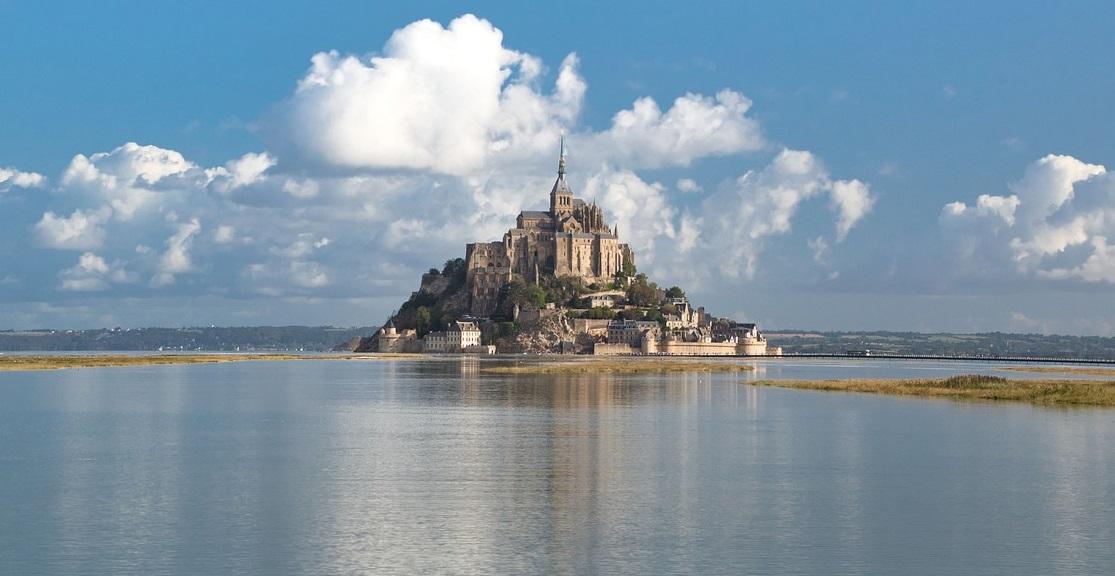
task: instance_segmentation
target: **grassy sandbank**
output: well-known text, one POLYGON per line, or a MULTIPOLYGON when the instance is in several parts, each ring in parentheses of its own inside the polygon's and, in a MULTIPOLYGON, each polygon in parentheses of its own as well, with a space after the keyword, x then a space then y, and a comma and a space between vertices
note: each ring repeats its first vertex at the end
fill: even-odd
POLYGON ((482 369, 490 373, 517 374, 622 374, 684 372, 746 372, 754 369, 753 365, 732 361, 714 361, 680 358, 614 358, 605 360, 545 362, 531 363, 513 366, 496 366, 482 369))
POLYGON ((885 380, 863 379, 829 380, 765 380, 748 383, 752 385, 812 390, 868 393, 945 398, 960 400, 1028 402, 1034 405, 1115 407, 1115 382, 1107 382, 1084 380, 1016 380, 984 375, 963 375, 940 379, 891 379, 885 380))
POLYGON ((1070 366, 1014 366, 1001 369, 1005 370, 1019 372, 1043 373, 1058 374, 1100 376, 1110 376, 1115 377, 1115 368, 1070 366))
POLYGON ((366 358, 356 354, 331 355, 287 354, 283 353, 267 354, 202 354, 125 355, 121 354, 67 355, 0 355, 0 371, 19 371, 50 370, 70 368, 117 367, 155 365, 219 363, 249 361, 271 361, 327 359, 366 358))

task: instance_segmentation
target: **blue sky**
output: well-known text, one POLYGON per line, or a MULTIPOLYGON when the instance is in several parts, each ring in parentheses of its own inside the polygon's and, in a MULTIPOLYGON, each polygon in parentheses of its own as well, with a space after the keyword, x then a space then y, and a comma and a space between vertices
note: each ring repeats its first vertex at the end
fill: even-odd
POLYGON ((714 311, 782 328, 1044 331, 1111 335, 1115 325, 1115 192, 1105 167, 1115 162, 1110 103, 1115 101, 1115 43, 1107 29, 1115 10, 1108 3, 797 3, 610 4, 259 2, 178 5, 125 2, 56 4, 0 1, 0 78, 0 317, 4 328, 267 323, 376 324, 414 288, 421 270, 463 253, 464 241, 496 239, 520 208, 543 204, 552 174, 557 129, 570 132, 570 176, 578 192, 596 194, 640 250, 640 266, 665 282, 682 284, 714 311), (314 78, 311 57, 325 53, 319 72, 335 74, 352 55, 359 74, 381 75, 373 56, 406 65, 392 83, 336 84, 327 74, 318 88, 298 88, 314 78), (635 113, 637 131, 621 131, 615 119, 623 110, 635 113), (481 19, 471 32, 450 23, 467 12, 481 19), (652 100, 660 115, 639 118, 636 102, 652 100), (407 28, 426 18, 438 28, 407 28))

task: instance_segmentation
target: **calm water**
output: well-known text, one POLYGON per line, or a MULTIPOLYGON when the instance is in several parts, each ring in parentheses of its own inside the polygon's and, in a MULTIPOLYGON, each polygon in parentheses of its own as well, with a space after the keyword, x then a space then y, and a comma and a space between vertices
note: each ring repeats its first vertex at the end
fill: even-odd
MULTIPOLYGON (((495 377, 480 372, 487 360, 427 362, 318 361, 73 370, 42 373, 0 373, 0 574, 444 573, 957 574, 1115 574, 1115 410, 1064 410, 754 388, 727 374, 554 377, 495 377)), ((765 362, 762 377, 930 376, 988 370, 988 366, 930 363, 765 362)))

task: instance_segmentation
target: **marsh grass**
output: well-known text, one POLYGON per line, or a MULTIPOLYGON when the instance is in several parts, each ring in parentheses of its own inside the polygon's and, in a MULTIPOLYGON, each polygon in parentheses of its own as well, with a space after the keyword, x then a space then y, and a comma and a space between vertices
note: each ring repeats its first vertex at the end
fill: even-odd
POLYGON ((1111 376, 1115 377, 1115 368, 1094 367, 1080 366, 1012 366, 1001 368, 1006 371, 1040 373, 1098 376, 1111 376))
POLYGON ((666 359, 662 358, 619 358, 604 360, 549 362, 532 363, 514 366, 496 366, 484 368, 483 372, 509 374, 619 374, 697 372, 746 372, 754 369, 753 365, 731 361, 714 361, 677 358, 666 359))
POLYGON ((980 375, 961 375, 943 379, 874 380, 866 379, 827 380, 764 380, 749 383, 758 386, 764 386, 811 390, 867 393, 948 398, 959 400, 1004 401, 1026 402, 1037 405, 1115 407, 1115 382, 1107 382, 1083 380, 1014 380, 996 376, 980 375))

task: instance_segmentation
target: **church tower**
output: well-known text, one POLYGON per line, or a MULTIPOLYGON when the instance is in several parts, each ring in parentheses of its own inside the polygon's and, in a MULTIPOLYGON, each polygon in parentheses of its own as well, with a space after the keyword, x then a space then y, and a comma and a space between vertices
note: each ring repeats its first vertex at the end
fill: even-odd
POLYGON ((565 159, 564 136, 561 137, 558 171, 558 176, 550 194, 550 213, 555 217, 572 213, 573 209, 573 194, 565 179, 565 159))

